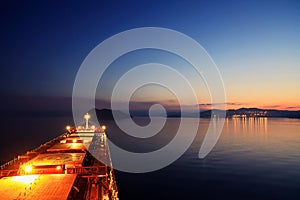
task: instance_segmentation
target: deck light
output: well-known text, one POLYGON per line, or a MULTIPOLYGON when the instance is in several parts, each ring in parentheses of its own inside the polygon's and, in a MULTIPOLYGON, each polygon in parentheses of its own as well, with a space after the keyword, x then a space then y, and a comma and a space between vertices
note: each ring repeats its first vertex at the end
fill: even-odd
POLYGON ((32 171, 32 166, 28 165, 25 167, 25 172, 29 173, 30 172, 32 171))

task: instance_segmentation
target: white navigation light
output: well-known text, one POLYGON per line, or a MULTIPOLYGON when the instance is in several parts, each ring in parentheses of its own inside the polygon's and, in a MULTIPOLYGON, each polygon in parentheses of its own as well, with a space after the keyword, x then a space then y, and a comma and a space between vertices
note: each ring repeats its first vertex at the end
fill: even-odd
POLYGON ((90 116, 87 112, 84 116, 84 118, 86 121, 86 127, 84 128, 88 129, 88 122, 90 118, 90 116))

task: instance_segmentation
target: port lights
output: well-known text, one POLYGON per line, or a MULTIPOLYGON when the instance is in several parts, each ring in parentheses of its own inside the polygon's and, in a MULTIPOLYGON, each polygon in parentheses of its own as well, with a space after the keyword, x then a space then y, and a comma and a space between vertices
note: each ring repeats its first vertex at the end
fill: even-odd
POLYGON ((102 126, 101 127, 102 130, 106 130, 106 126, 104 125, 102 126))
POLYGON ((71 128, 71 126, 66 126, 66 130, 68 130, 68 132, 71 128))

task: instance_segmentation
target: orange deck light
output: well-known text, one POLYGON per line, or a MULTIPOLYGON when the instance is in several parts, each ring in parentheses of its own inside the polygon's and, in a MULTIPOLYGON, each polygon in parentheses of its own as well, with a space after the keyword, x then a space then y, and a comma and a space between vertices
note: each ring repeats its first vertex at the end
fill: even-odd
POLYGON ((28 165, 25 167, 25 172, 29 173, 30 172, 32 171, 32 166, 28 165))

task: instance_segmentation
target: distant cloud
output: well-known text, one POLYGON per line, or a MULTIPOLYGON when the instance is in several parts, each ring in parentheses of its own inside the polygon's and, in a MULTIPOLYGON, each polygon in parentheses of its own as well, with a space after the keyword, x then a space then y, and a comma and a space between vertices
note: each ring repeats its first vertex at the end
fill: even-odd
POLYGON ((199 109, 202 110, 216 109, 224 109, 224 106, 226 106, 226 109, 236 109, 234 108, 245 106, 246 104, 235 102, 228 102, 224 103, 213 103, 215 104, 209 103, 205 103, 199 104, 199 109))
MULTIPOLYGON (((175 100, 166 100, 162 101, 130 101, 129 104, 129 108, 133 110, 148 110, 152 105, 159 104, 163 106, 167 109, 174 110, 174 109, 176 110, 180 109, 178 102, 175 100)), ((111 109, 111 103, 109 100, 97 99, 96 100, 96 108, 100 109, 104 108, 108 108, 111 109)), ((123 102, 122 101, 118 102, 115 103, 119 104, 123 104, 123 105, 127 104, 127 102, 123 102)))
MULTIPOLYGON (((288 106, 281 104, 268 105, 258 106, 254 106, 250 103, 233 102, 219 103, 201 103, 197 105, 181 105, 181 108, 179 104, 176 100, 165 100, 163 101, 131 101, 129 106, 131 110, 149 110, 150 107, 155 104, 159 104, 165 107, 165 109, 172 110, 181 110, 179 109, 188 110, 195 110, 193 109, 208 110, 214 108, 218 109, 218 107, 221 108, 225 105, 227 110, 228 109, 236 109, 244 107, 247 108, 251 107, 255 107, 264 109, 268 109, 289 110, 300 110, 300 106, 288 106)), ((110 101, 106 100, 98 99, 96 101, 96 107, 100 109, 103 108, 111 108, 110 105, 110 101)))
MULTIPOLYGON (((218 109, 222 109, 224 105, 228 108, 235 107, 244 106, 245 104, 235 102, 219 103, 211 104, 213 103, 203 103, 195 105, 181 105, 175 100, 165 100, 163 101, 131 101, 129 104, 130 109, 133 110, 149 110, 149 109, 152 105, 159 104, 169 110, 181 110, 179 109, 188 110, 196 110, 194 109, 207 110, 213 108, 211 107, 218 109)), ((108 102, 104 100, 97 100, 96 103, 96 107, 99 108, 103 108, 105 104, 109 109, 110 107, 110 102, 108 102)), ((122 104, 122 102, 119 103, 122 104)))
POLYGON ((271 109, 286 110, 300 110, 300 106, 289 106, 281 104, 277 104, 275 105, 265 105, 260 107, 260 108, 267 109, 271 109))
POLYGON ((236 106, 245 105, 241 103, 232 102, 228 102, 226 103, 218 103, 210 104, 212 103, 207 103, 197 104, 200 106, 207 106, 220 105, 224 105, 224 104, 228 105, 232 105, 236 106))
POLYGON ((295 110, 297 110, 295 109, 300 110, 300 106, 290 106, 286 107, 288 109, 295 110))
POLYGON ((285 107, 286 106, 277 104, 275 105, 267 105, 261 106, 261 108, 268 109, 277 109, 285 107))

